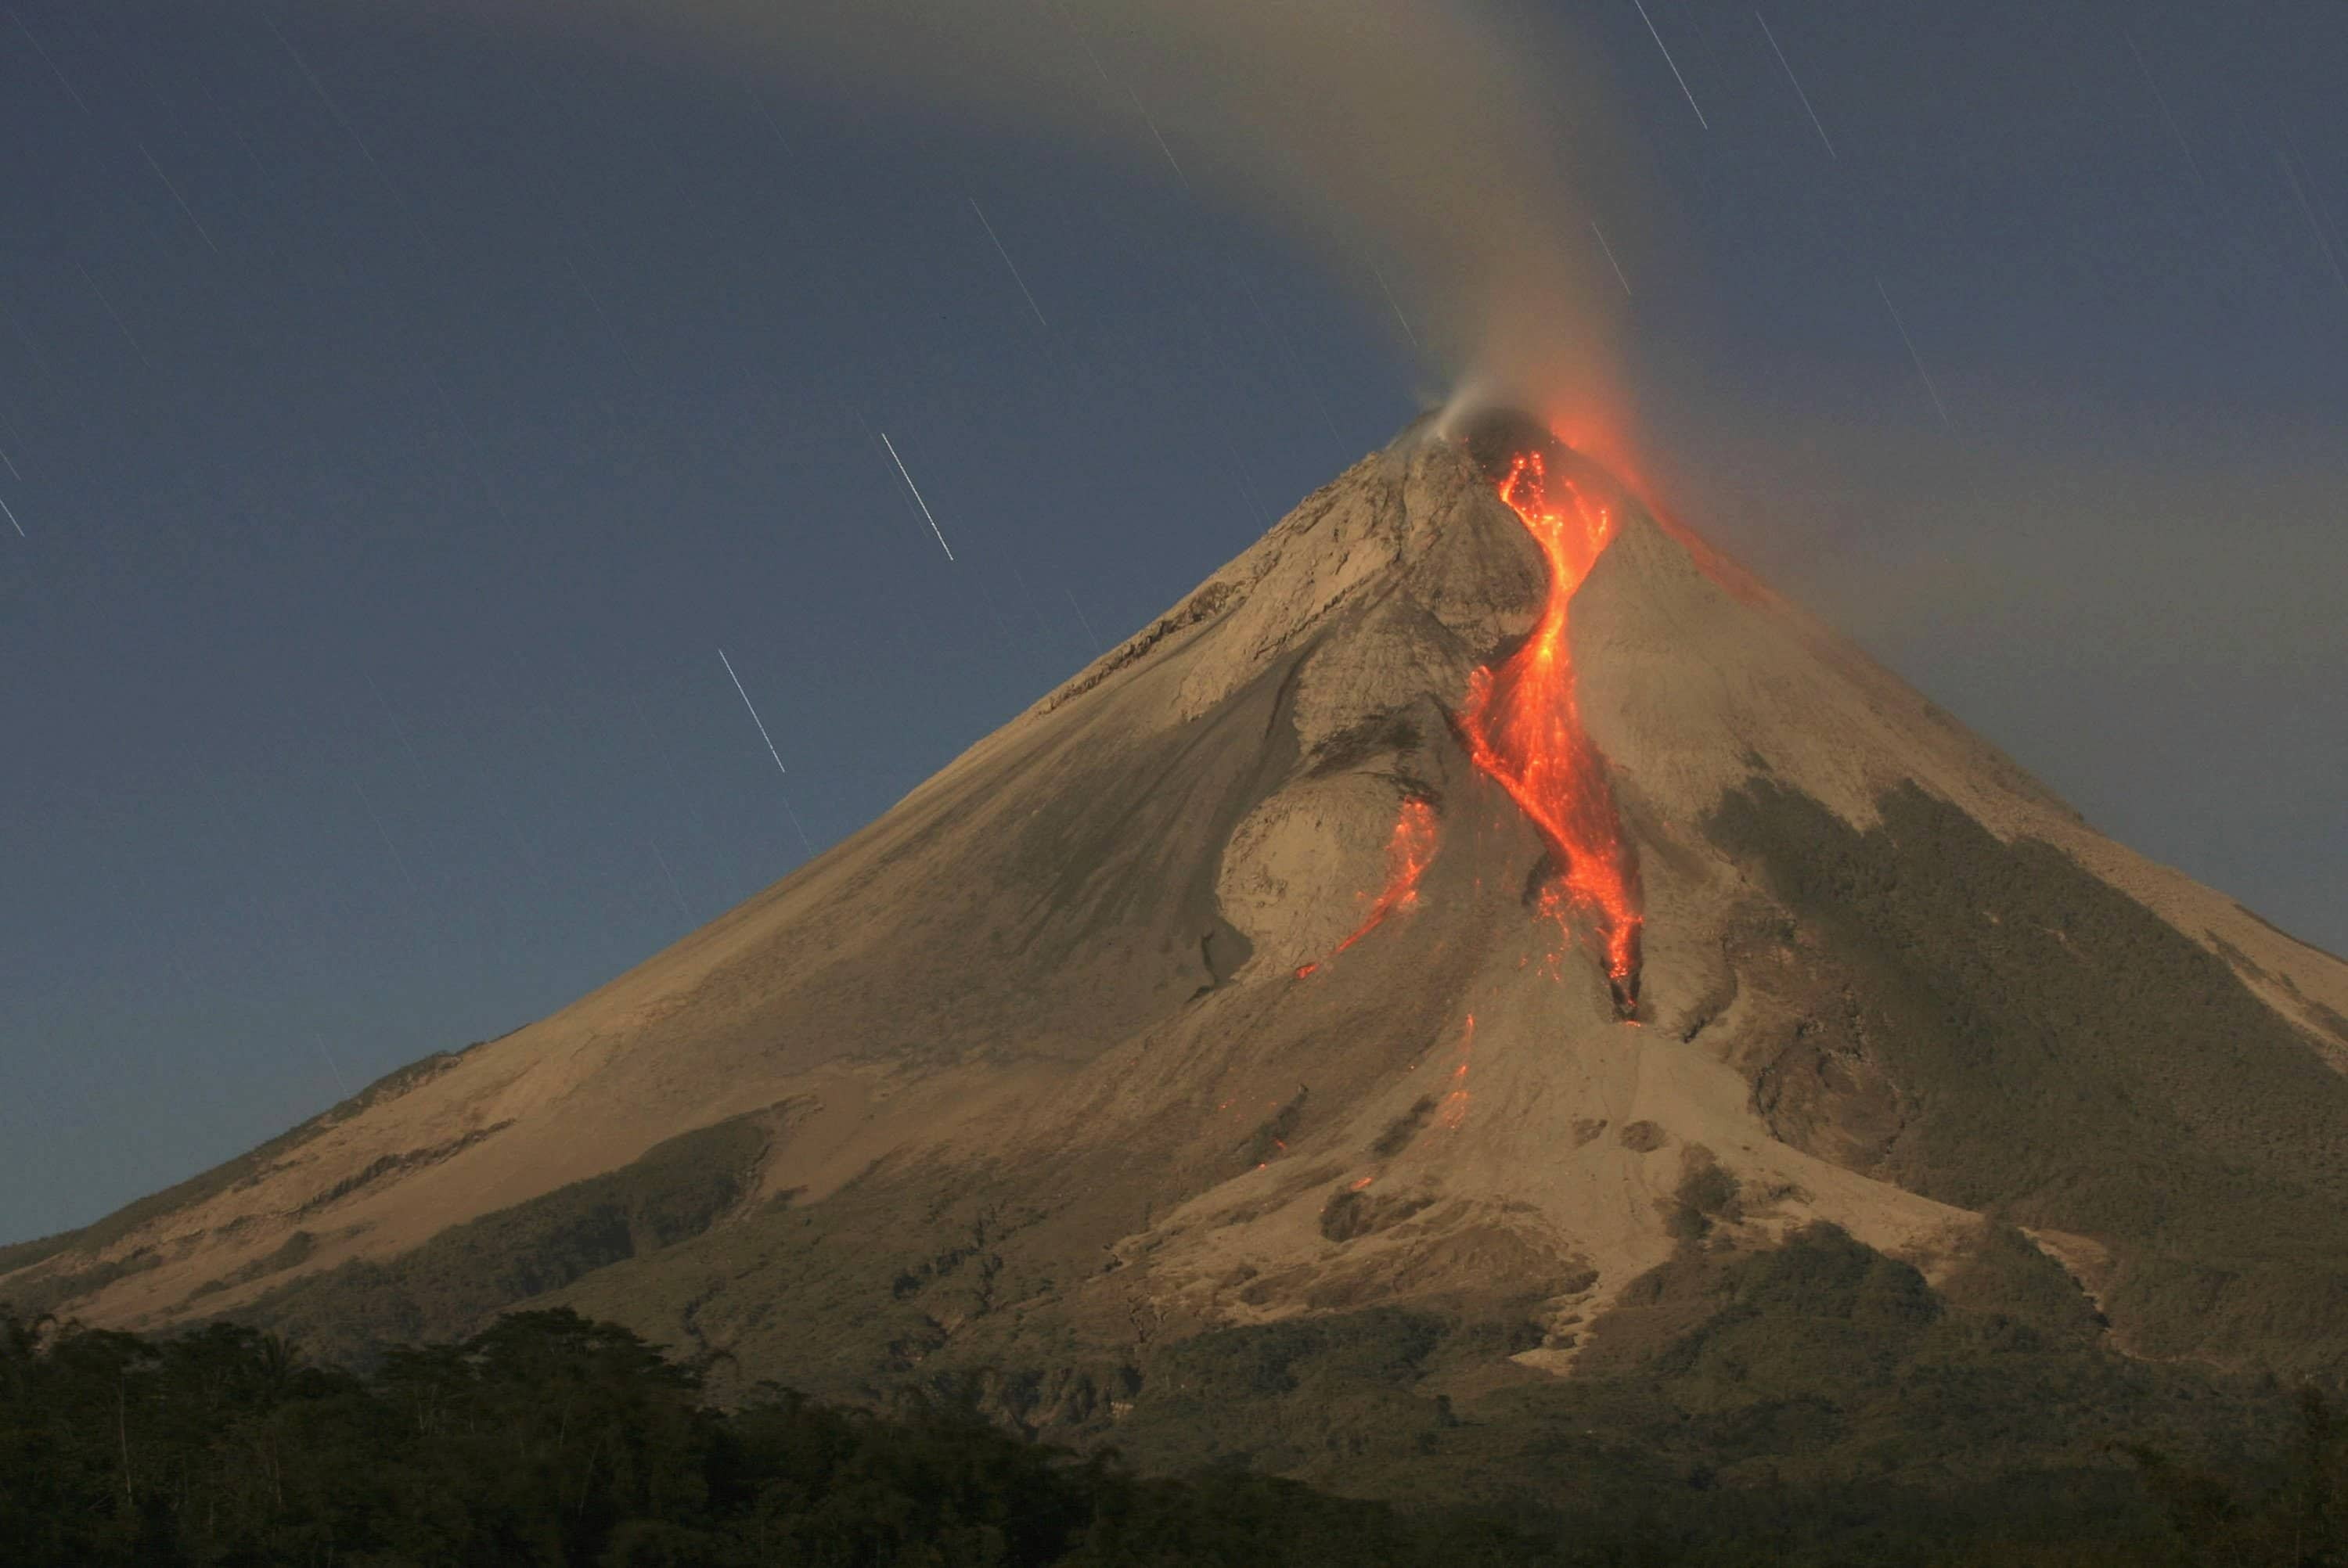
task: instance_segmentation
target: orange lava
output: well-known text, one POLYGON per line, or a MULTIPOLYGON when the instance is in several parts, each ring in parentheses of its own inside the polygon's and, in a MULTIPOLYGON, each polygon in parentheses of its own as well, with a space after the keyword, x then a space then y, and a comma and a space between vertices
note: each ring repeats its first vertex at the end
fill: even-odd
POLYGON ((1466 1017, 1460 1046, 1458 1061, 1452 1077, 1453 1089, 1445 1098, 1438 1114, 1438 1123, 1447 1131, 1456 1131, 1464 1125, 1471 1095, 1466 1086, 1475 1030, 1475 1016, 1469 1012, 1466 1017))
POLYGON ((1550 496, 1544 461, 1538 452, 1516 456, 1498 491, 1540 548, 1550 569, 1550 591, 1540 618, 1527 641, 1500 666, 1478 669, 1472 677, 1459 724, 1474 765, 1505 789, 1549 845, 1556 871, 1541 892, 1542 909, 1570 935, 1575 918, 1588 923, 1606 969, 1618 1013, 1628 1020, 1637 1006, 1642 919, 1636 859, 1623 836, 1603 759, 1581 725, 1568 630, 1570 601, 1614 534, 1610 512, 1589 504, 1569 481, 1561 497, 1550 496))
MULTIPOLYGON (((1418 884, 1437 848, 1437 823, 1433 805, 1424 798, 1405 799, 1387 845, 1385 884, 1359 927, 1330 953, 1330 959, 1354 946, 1396 910, 1416 907, 1418 884)), ((1296 971, 1299 979, 1306 978, 1321 968, 1323 961, 1304 965, 1296 971)))

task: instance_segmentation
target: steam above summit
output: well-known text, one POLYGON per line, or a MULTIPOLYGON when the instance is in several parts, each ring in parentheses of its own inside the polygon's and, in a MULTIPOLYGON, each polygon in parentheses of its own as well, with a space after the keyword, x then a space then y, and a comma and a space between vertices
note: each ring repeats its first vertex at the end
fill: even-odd
POLYGON ((1235 205, 1315 255, 1378 321, 1392 321, 1442 383, 1461 377, 1554 413, 1611 399, 1620 291, 1590 227, 1601 208, 1622 243, 1643 205, 1630 197, 1632 156, 1608 92, 1563 32, 1482 5, 1408 0, 1061 0, 930 5, 919 0, 862 0, 855 5, 776 5, 768 0, 620 0, 590 9, 535 0, 405 0, 410 9, 447 8, 463 24, 583 36, 618 50, 655 43, 722 71, 784 79, 796 94, 1054 131, 1082 145, 1112 145, 1137 167, 1174 174, 1186 190, 1235 205))

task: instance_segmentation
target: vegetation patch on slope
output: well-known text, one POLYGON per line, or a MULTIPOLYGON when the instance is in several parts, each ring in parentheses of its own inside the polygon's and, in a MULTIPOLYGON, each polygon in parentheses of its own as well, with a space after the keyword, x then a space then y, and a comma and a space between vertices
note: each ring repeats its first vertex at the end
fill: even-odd
MULTIPOLYGON (((149 1223, 253 1182, 285 1156, 333 1127, 409 1091, 455 1066, 466 1051, 438 1051, 387 1074, 345 1100, 236 1158, 136 1202, 81 1229, 0 1248, 0 1279, 70 1251, 97 1252, 119 1242, 149 1223)), ((0 1283, 0 1300, 15 1301, 23 1309, 43 1309, 93 1292, 134 1269, 123 1259, 12 1287, 0 1283)))
POLYGON ((2304 1035, 2250 992, 2226 960, 2043 841, 2002 842, 1965 813, 1910 785, 1883 797, 1878 825, 1859 832, 1809 798, 1758 780, 1725 800, 1708 826, 1715 842, 1755 865, 1794 918, 1797 957, 1834 1004, 1807 1022, 1817 1039, 1880 1068, 1899 1095, 1897 1131, 1868 1168, 1911 1190, 2023 1225, 2088 1235, 2111 1246, 2124 1264, 2106 1304, 2131 1348, 2150 1355, 2248 1358, 2291 1374, 2348 1370, 2348 1079, 2322 1061, 2304 1035))
POLYGON ((388 1262, 356 1261, 284 1285, 234 1314, 239 1319, 294 1337, 332 1358, 364 1359, 383 1345, 460 1335, 478 1329, 501 1310, 570 1284, 595 1270, 698 1235, 743 1200, 751 1188, 767 1135, 755 1118, 728 1121, 667 1141, 628 1165, 450 1228, 388 1262))
MULTIPOLYGON (((1887 1526, 1912 1508, 1966 1510, 1993 1496, 2015 1508, 2077 1509, 2067 1530, 2103 1509, 2157 1533, 2133 1453, 2157 1450, 2181 1468, 2266 1454, 2291 1420, 2291 1398, 2270 1383, 2123 1358, 2098 1342, 2090 1307, 2046 1276, 2047 1262, 2018 1236, 1986 1235, 1955 1296, 1933 1289, 1916 1270, 1821 1224, 1761 1254, 1717 1250, 1694 1235, 1589 1329, 1571 1378, 1509 1368, 1503 1358, 1540 1340, 1534 1324, 1383 1309, 1220 1330, 1146 1355, 1139 1392, 1107 1440, 1148 1471, 1227 1465, 1266 1469, 1347 1493, 1433 1506, 1467 1498, 1648 1519, 1669 1538, 1671 1499, 1734 1513, 1769 1495, 1842 1496, 1858 1519, 1887 1526)), ((1937 1560, 1922 1551, 1877 1562, 1937 1560)))

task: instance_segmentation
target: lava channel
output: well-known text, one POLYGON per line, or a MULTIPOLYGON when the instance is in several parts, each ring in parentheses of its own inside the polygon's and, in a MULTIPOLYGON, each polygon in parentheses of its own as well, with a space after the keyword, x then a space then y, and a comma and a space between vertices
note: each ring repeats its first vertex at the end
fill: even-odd
POLYGON ((1385 886, 1360 925, 1323 960, 1304 965, 1295 972, 1303 979, 1363 939, 1395 910, 1411 908, 1416 904, 1418 882, 1436 851, 1438 822, 1432 804, 1424 798, 1413 797, 1404 800, 1387 845, 1385 886))
POLYGON ((1603 759, 1581 725, 1568 629, 1570 601, 1614 534, 1612 515, 1588 503, 1569 481, 1561 498, 1551 497, 1543 456, 1533 451, 1515 456, 1498 493, 1522 522, 1547 559, 1550 583, 1542 613, 1527 641, 1501 664, 1475 671, 1458 723, 1473 764, 1507 792, 1543 838, 1554 866, 1540 894, 1542 911, 1572 938, 1576 917, 1592 928, 1618 1015, 1631 1020, 1638 1003, 1642 919, 1636 856, 1623 836, 1603 759))

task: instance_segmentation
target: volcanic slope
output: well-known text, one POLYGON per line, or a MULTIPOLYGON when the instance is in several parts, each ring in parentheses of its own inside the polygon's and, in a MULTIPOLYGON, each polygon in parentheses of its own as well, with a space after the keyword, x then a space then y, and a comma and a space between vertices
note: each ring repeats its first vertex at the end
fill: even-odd
MULTIPOLYGON (((568 1302, 716 1358, 724 1376, 849 1393, 958 1381, 1040 1431, 1210 1430, 1209 1353, 1258 1358, 1247 1389, 1289 1390, 1360 1328, 1375 1368, 1344 1371, 1390 1430, 1716 1348, 1766 1269, 1850 1280, 1836 1333, 1982 1315, 2119 1363, 2338 1375, 2348 1357, 2348 967, 2113 842, 1921 697, 1531 425, 1498 415, 1449 433, 1425 420, 1320 491, 1179 604, 931 779, 873 825, 718 921, 536 1025, 412 1068, 247 1156, 81 1232, 0 1252, 0 1300, 149 1329, 224 1314, 293 1329, 330 1350, 468 1329, 518 1301, 568 1302), (1547 637, 1572 714, 1547 728, 1564 763, 1504 767, 1506 695, 1547 637), (1585 536, 1572 552, 1536 538, 1519 480, 1528 458, 1585 536), (1560 828, 1528 815, 1528 789, 1561 789, 1560 828)), ((1207 1456, 1221 1440, 1164 1437, 1167 1462, 1207 1456)), ((1222 1446, 1308 1471, 1242 1435, 1222 1446)))

